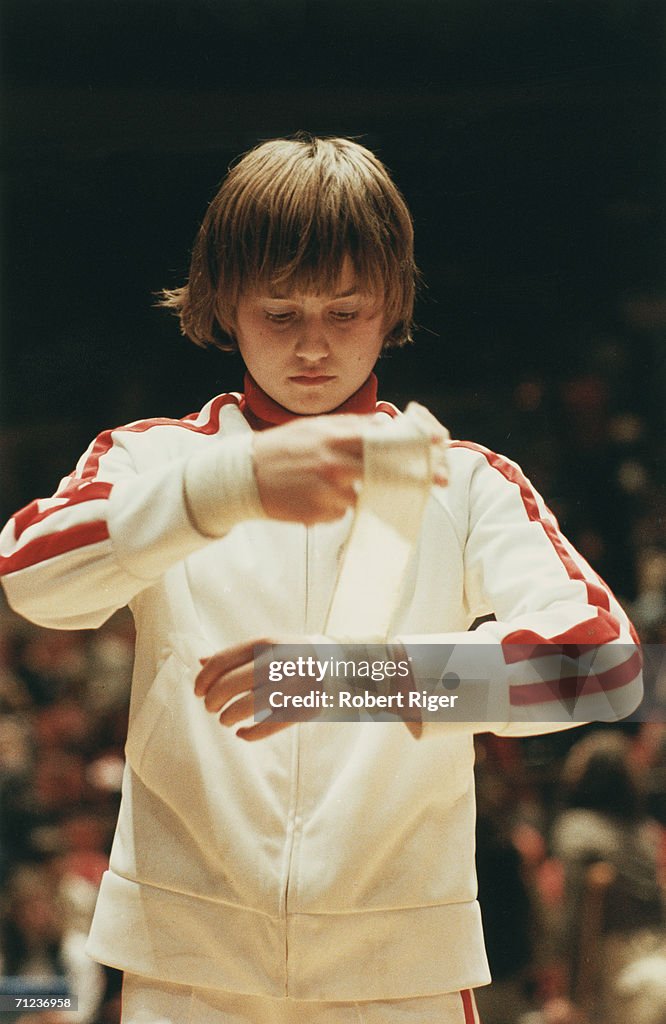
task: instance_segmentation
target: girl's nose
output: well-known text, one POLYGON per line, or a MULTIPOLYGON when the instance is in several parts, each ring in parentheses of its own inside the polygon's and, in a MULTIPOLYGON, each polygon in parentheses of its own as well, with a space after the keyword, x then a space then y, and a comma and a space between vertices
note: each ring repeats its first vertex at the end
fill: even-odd
POLYGON ((302 323, 296 345, 296 352, 298 356, 312 362, 316 362, 326 357, 329 353, 329 346, 324 327, 319 320, 306 320, 302 323))

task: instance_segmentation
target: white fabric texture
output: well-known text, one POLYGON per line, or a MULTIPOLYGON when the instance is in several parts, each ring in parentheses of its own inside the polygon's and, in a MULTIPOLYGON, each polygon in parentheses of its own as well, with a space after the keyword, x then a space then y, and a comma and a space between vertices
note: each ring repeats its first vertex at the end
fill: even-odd
POLYGON ((469 1007, 467 1019, 462 994, 457 992, 431 997, 420 997, 395 1001, 349 1002, 306 1002, 290 999, 274 999, 168 984, 126 973, 123 983, 121 1024, 479 1024, 472 993, 466 995, 469 1007))

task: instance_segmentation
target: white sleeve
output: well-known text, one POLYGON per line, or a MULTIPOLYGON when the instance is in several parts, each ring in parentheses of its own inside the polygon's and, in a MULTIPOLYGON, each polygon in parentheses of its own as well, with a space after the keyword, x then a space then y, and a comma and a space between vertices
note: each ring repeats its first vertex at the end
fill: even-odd
POLYGON ((147 421, 103 433, 90 446, 71 475, 62 480, 53 497, 35 500, 11 518, 0 535, 0 573, 10 606, 39 625, 69 629, 94 628, 156 580, 174 564, 229 530, 238 520, 262 515, 256 494, 251 461, 251 433, 207 439, 206 447, 188 456, 172 441, 174 431, 194 428, 183 421, 147 421), (149 467, 138 471, 131 450, 137 434, 146 435, 149 429, 155 432, 149 440, 157 456, 149 467), (214 526, 210 533, 201 531, 199 519, 192 520, 191 508, 208 509, 212 496, 217 496, 219 508, 216 518, 209 514, 205 524, 214 526), (206 469, 215 474, 216 491, 213 495, 206 469), (189 470, 194 483, 186 495, 186 476, 189 470), (166 442, 160 446, 154 439, 160 430, 166 442))
POLYGON ((516 464, 480 446, 455 441, 451 448, 463 448, 456 458, 460 467, 463 461, 469 478, 466 499, 468 519, 464 557, 466 598, 470 609, 493 610, 497 621, 486 622, 473 632, 399 637, 413 661, 416 679, 434 680, 450 672, 463 683, 472 678, 489 681, 483 721, 467 725, 473 731, 489 731, 515 736, 558 730, 593 720, 615 721, 633 712, 642 699, 641 660, 636 633, 615 596, 560 532, 557 521, 516 464))

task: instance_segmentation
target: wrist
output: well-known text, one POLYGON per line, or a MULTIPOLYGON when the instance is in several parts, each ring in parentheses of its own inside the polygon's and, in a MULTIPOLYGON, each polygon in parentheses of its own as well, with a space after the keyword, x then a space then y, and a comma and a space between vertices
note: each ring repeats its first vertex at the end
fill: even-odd
POLYGON ((184 476, 185 501, 189 517, 196 530, 204 536, 215 538, 225 535, 234 525, 245 520, 265 518, 255 478, 252 456, 252 433, 222 439, 205 451, 191 457, 186 464, 184 476))

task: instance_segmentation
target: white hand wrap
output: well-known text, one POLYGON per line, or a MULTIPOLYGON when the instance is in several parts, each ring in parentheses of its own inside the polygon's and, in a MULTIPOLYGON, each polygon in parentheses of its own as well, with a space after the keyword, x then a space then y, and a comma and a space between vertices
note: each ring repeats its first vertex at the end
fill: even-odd
POLYGON ((432 443, 433 425, 442 430, 428 411, 415 403, 411 403, 403 416, 389 421, 370 421, 364 437, 364 477, 350 534, 325 627, 325 635, 353 643, 355 638, 367 643, 381 643, 387 639, 398 604, 405 571, 419 535, 427 500, 431 490, 435 458, 441 471, 444 467, 445 449, 443 443, 435 448, 432 443))
POLYGON ((243 520, 266 518, 261 502, 253 469, 252 452, 253 434, 249 432, 220 440, 205 451, 190 458, 185 469, 184 481, 186 506, 192 523, 201 534, 210 537, 220 537, 229 532, 232 527, 243 520))

